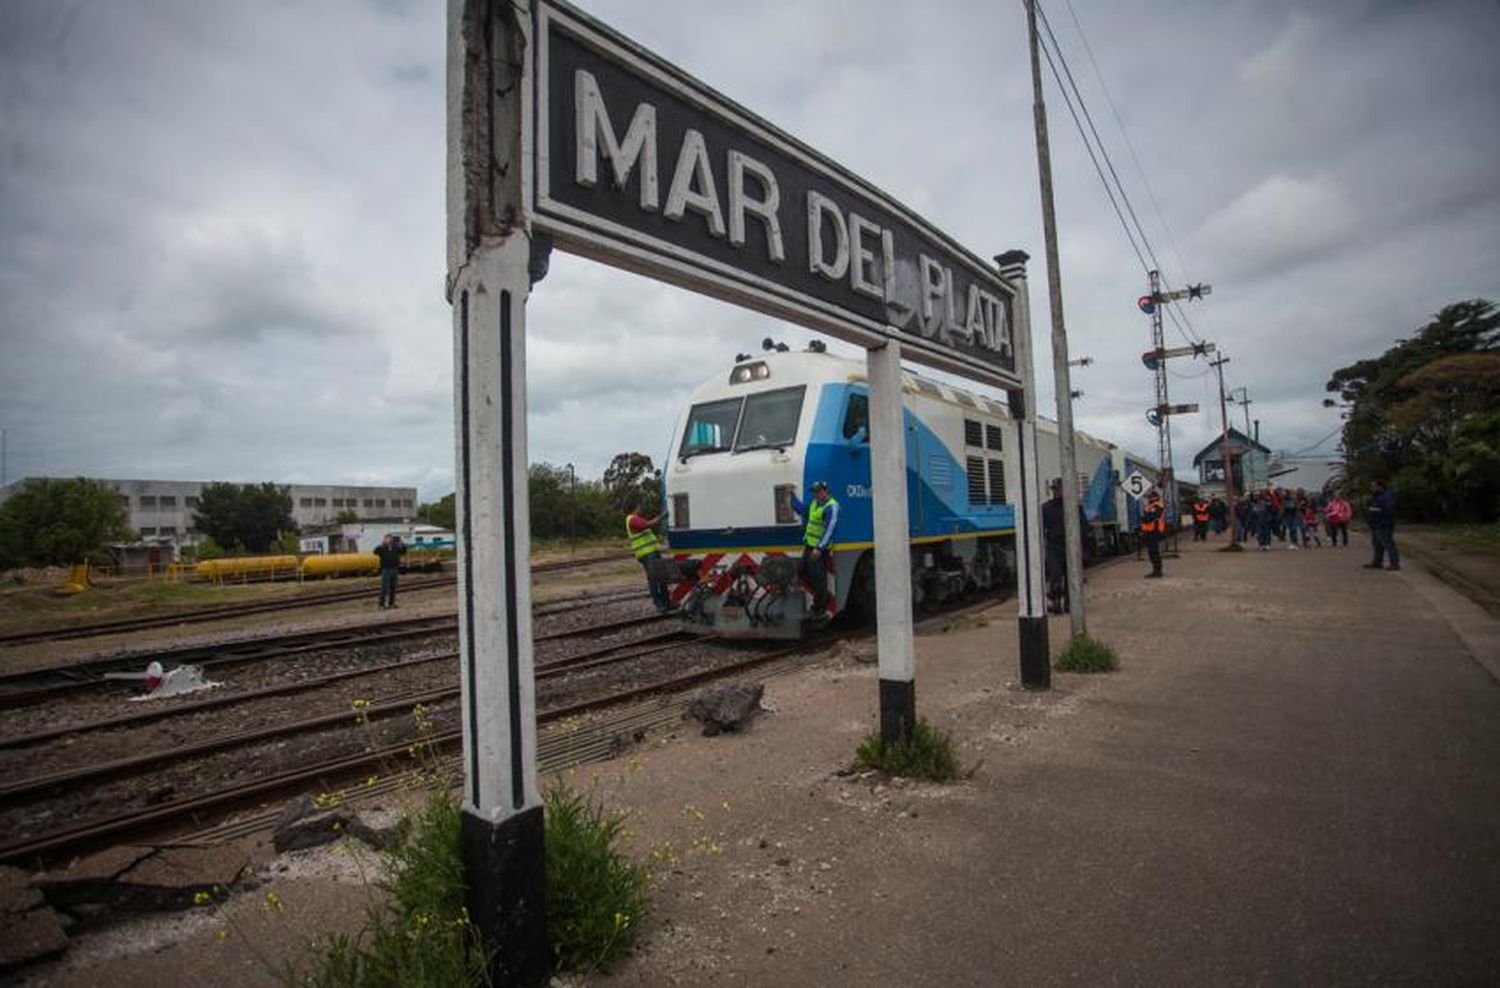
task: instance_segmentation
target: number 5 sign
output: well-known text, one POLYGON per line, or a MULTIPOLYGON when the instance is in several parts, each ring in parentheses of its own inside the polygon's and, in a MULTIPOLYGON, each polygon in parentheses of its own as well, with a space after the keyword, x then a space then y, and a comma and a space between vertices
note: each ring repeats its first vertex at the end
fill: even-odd
POLYGON ((1152 488, 1152 483, 1138 471, 1133 471, 1122 483, 1123 490, 1134 499, 1139 500, 1152 488))

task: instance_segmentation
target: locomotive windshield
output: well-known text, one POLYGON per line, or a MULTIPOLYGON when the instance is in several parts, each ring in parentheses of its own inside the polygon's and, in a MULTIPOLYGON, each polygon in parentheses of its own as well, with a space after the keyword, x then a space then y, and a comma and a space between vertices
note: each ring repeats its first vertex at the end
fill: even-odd
POLYGON ((739 397, 698 404, 692 407, 678 456, 685 458, 704 453, 725 451, 731 448, 744 399, 739 397))
POLYGON ((790 388, 751 395, 745 399, 745 406, 735 447, 736 452, 769 447, 783 447, 794 443, 805 391, 804 386, 790 388))

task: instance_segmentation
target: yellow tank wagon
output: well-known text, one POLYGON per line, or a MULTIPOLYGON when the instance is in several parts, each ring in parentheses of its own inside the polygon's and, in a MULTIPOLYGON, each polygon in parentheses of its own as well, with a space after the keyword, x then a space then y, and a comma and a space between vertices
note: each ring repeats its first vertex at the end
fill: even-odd
POLYGON ((379 558, 372 553, 337 553, 306 556, 302 562, 302 575, 304 579, 341 577, 346 576, 376 575, 379 571, 379 558))
POLYGON ((196 573, 198 578, 214 582, 264 580, 295 578, 298 572, 299 560, 296 555, 275 555, 269 556, 232 557, 207 560, 197 563, 196 573))

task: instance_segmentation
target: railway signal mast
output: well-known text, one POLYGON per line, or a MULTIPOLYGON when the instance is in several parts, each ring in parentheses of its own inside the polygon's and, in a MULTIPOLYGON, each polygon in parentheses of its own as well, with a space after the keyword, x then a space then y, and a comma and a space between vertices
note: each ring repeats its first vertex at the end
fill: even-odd
POLYGON ((1202 356, 1214 351, 1214 344, 1206 343, 1180 348, 1166 349, 1162 313, 1165 304, 1181 300, 1200 300, 1212 292, 1212 286, 1200 283, 1183 289, 1166 292, 1161 291, 1160 271, 1154 269, 1149 272, 1150 293, 1137 299, 1139 308, 1152 318, 1152 350, 1143 355, 1143 361, 1155 374, 1155 403, 1146 416, 1158 430, 1158 459, 1168 516, 1176 523, 1180 518, 1171 448, 1170 415, 1198 411, 1197 405, 1173 405, 1169 403, 1166 360, 1178 356, 1202 356))

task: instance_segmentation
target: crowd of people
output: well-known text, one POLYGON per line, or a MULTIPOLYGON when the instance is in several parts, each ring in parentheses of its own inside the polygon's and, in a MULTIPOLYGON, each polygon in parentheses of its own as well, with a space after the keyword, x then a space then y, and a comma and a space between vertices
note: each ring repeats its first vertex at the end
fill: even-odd
MULTIPOLYGON (((1194 541, 1206 540, 1210 531, 1216 535, 1232 529, 1232 541, 1257 545, 1261 551, 1270 551, 1274 545, 1291 550, 1349 546, 1348 528, 1355 509, 1342 490, 1329 493, 1275 487, 1237 497, 1231 505, 1217 495, 1191 504, 1194 541)), ((1381 482, 1374 482, 1366 512, 1375 559, 1366 568, 1384 568, 1387 557, 1390 569, 1400 570, 1399 554, 1394 541, 1395 494, 1381 482)))

